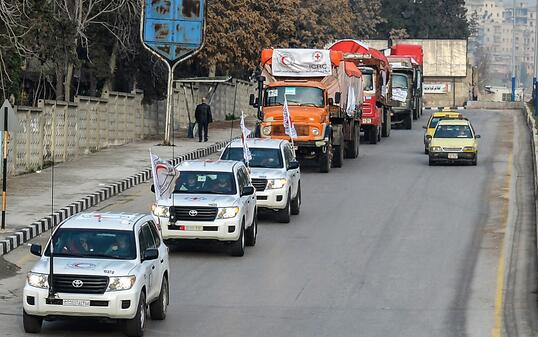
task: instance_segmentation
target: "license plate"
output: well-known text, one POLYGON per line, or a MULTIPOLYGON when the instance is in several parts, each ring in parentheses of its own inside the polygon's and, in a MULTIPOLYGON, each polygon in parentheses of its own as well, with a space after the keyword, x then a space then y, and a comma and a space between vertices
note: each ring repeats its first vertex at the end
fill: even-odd
POLYGON ((185 230, 188 231, 203 231, 203 226, 185 226, 185 230))
POLYGON ((66 306, 86 307, 89 307, 90 305, 90 300, 86 300, 70 299, 64 299, 63 301, 63 305, 66 306))
POLYGON ((449 153, 448 155, 448 159, 458 159, 458 154, 454 153, 449 153))

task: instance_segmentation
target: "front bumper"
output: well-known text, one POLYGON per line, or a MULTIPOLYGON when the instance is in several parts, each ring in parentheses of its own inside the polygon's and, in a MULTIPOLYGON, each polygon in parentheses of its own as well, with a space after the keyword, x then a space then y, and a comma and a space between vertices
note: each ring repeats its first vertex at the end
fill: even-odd
POLYGON ((474 152, 431 152, 430 150, 429 157, 430 159, 437 162, 459 162, 472 161, 476 159, 476 153, 474 152), (449 154, 452 155, 457 155, 457 158, 449 158, 449 154))
POLYGON ((155 217, 161 228, 163 239, 200 239, 226 241, 234 241, 238 240, 240 234, 241 218, 238 214, 235 218, 227 219, 217 219, 211 222, 197 221, 185 221, 179 220, 174 224, 170 224, 169 218, 159 217, 155 217))
POLYGON ((283 188, 277 189, 273 189, 261 191, 256 191, 257 201, 257 208, 276 209, 283 209, 286 207, 287 203, 288 186, 284 186, 283 188))
POLYGON ((23 293, 23 308, 27 314, 44 317, 49 316, 97 317, 101 317, 113 319, 132 319, 136 314, 140 291, 136 288, 122 291, 106 292, 103 294, 86 294, 64 293, 57 293, 57 299, 54 300, 54 304, 48 300, 48 289, 35 288, 26 284, 23 293), (90 306, 77 306, 63 305, 64 299, 75 300, 90 300, 90 306), (126 306, 127 301, 129 301, 129 306, 123 310, 122 306, 126 306), (31 304, 33 296, 33 304, 31 304))

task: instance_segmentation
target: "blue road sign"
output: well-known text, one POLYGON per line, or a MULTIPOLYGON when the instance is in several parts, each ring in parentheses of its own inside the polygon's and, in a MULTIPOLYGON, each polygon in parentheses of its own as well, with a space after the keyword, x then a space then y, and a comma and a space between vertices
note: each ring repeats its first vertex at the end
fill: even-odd
POLYGON ((205 0, 145 0, 144 10, 143 37, 144 43, 150 48, 162 56, 170 61, 174 61, 198 50, 202 47, 204 37, 205 9, 206 5, 205 0))

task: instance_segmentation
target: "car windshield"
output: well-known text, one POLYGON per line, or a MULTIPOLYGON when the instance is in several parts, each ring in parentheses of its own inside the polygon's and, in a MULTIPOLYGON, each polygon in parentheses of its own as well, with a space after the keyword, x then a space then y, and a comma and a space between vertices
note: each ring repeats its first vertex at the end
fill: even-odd
POLYGON ((324 103, 323 90, 319 88, 309 87, 301 87, 284 86, 280 87, 274 87, 266 89, 265 100, 265 106, 276 106, 284 104, 284 96, 286 96, 289 105, 311 106, 318 107, 323 107, 324 103))
MULTIPOLYGON (((249 167, 264 168, 283 168, 283 164, 282 155, 280 149, 260 148, 249 148, 252 158, 249 162, 249 167)), ((236 147, 238 148, 227 148, 223 154, 222 159, 227 160, 244 161, 243 152, 243 148, 236 147)))
POLYGON ((431 121, 430 122, 429 128, 435 128, 437 125, 439 121, 443 120, 452 119, 456 119, 449 117, 444 116, 440 117, 432 117, 431 121))
POLYGON ((438 125, 434 134, 434 138, 473 138, 473 135, 471 129, 468 125, 438 125))
MULTIPOLYGON (((113 259, 130 260, 136 259, 136 248, 134 236, 132 231, 122 230, 92 229, 64 228, 60 227, 55 233, 53 237, 53 248, 54 256, 65 257, 113 259)), ((50 257, 50 243, 46 251, 45 255, 50 257)))
POLYGON ((393 74, 392 79, 392 87, 395 88, 408 89, 408 81, 407 76, 399 74, 393 74))
POLYGON ((236 187, 233 173, 229 172, 182 171, 181 171, 178 179, 177 179, 174 193, 187 194, 211 194, 236 195, 236 187))
POLYGON ((374 90, 373 83, 373 74, 363 73, 363 80, 364 90, 366 91, 370 91, 374 90))

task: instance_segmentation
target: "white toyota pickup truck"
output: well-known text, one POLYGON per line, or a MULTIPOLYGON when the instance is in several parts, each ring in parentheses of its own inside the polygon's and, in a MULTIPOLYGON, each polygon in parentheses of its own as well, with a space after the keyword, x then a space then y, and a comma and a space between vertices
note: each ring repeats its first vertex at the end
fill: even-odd
POLYGON ((52 254, 53 268, 51 273, 50 264, 51 240, 44 250, 37 244, 31 245, 31 253, 41 257, 27 275, 27 280, 23 292, 23 324, 25 332, 34 333, 40 332, 44 319, 73 316, 101 317, 120 320, 127 336, 143 336, 145 327, 148 303, 150 310, 151 318, 157 320, 165 319, 169 296, 169 272, 168 249, 164 244, 151 215, 135 214, 83 213, 69 218, 56 227, 53 236, 52 254))
MULTIPOLYGON (((253 185, 256 189, 257 203, 259 209, 272 211, 278 221, 284 223, 290 222, 290 215, 296 215, 300 213, 301 199, 301 174, 299 164, 295 157, 293 149, 290 143, 286 140, 266 139, 247 139, 247 145, 253 158, 249 161, 249 167, 253 185)), ((231 143, 222 153, 221 159, 226 160, 243 160, 243 143, 239 140, 231 143)))

